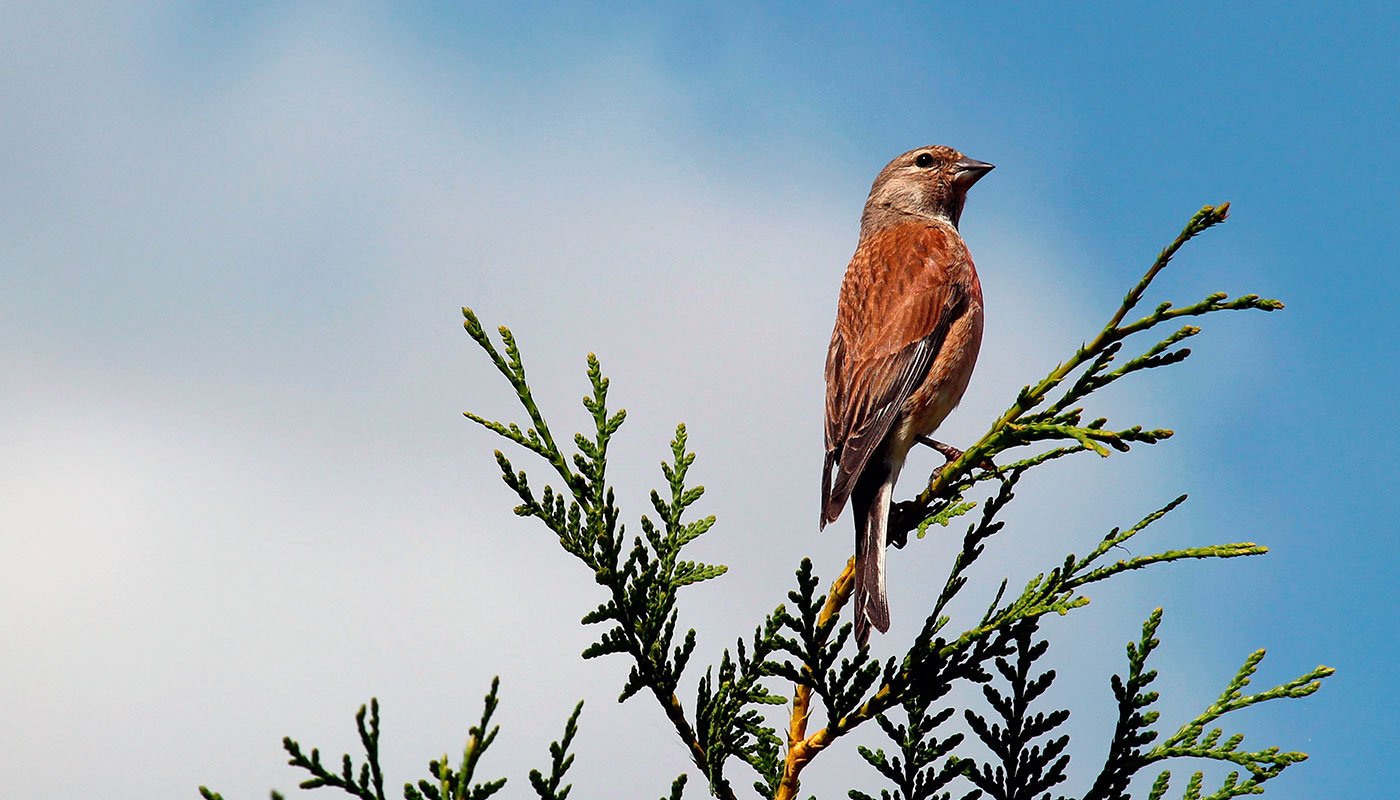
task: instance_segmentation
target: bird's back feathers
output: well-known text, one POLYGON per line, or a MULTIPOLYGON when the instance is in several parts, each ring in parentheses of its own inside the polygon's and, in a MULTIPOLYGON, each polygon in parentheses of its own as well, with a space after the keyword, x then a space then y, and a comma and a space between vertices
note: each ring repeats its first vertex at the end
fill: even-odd
POLYGON ((918 221, 891 227, 861 242, 848 268, 843 285, 826 367, 826 459, 823 478, 822 525, 838 518, 862 472, 887 439, 910 397, 926 382, 952 327, 972 301, 980 312, 981 294, 967 251, 956 231, 946 224, 918 221))

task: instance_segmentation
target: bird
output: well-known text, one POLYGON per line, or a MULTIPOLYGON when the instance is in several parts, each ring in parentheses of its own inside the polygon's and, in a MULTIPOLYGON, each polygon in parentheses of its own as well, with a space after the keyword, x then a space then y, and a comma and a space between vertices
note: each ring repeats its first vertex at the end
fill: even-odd
MULTIPOLYGON (((890 615, 885 579, 887 534, 893 489, 910 448, 917 442, 940 446, 928 438, 962 399, 975 366, 983 334, 983 292, 970 254, 958 229, 968 190, 995 166, 969 157, 948 146, 934 145, 913 149, 893 159, 875 178, 861 217, 859 239, 841 284, 835 324, 825 365, 825 458, 823 466, 821 528, 839 518, 849 499, 855 523, 854 624, 858 645, 868 647, 871 627, 887 633, 890 615)), ((945 456, 959 451, 941 445, 945 456)))

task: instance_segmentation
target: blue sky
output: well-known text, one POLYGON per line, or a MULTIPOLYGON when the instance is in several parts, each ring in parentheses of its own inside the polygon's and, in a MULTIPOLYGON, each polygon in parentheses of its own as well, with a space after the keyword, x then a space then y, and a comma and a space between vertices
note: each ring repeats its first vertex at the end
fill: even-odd
MULTIPOLYGON (((1188 301, 1217 290, 1281 297, 1286 312, 1210 320, 1187 364, 1105 398, 1108 414, 1178 430, 1173 441, 1104 463, 1064 464, 1024 488, 998 569, 1022 577, 1185 491, 1193 498, 1143 546, 1255 539, 1273 550, 1255 562, 1181 566, 1128 578, 1049 631, 1064 642, 1058 700, 1077 710, 1078 781, 1089 775, 1121 649, 1154 605, 1167 607, 1160 663, 1168 719, 1195 714, 1254 647, 1270 649, 1257 683, 1283 680, 1325 662, 1340 671, 1316 697, 1249 713, 1238 722, 1250 739, 1313 754, 1268 790, 1277 798, 1385 796, 1395 786, 1397 550, 1391 520, 1396 277, 1400 11, 1378 5, 1181 4, 1127 15, 1108 3, 1005 8, 775 4, 761 9, 427 4, 19 5, 0 15, 0 527, 0 637, 5 643, 0 762, 16 797, 67 796, 101 783, 109 797, 190 796, 200 782, 241 798, 295 785, 278 751, 284 733, 336 752, 353 747, 352 711, 372 694, 381 697, 391 778, 415 778, 429 757, 458 748, 492 674, 503 675, 503 735, 494 765, 521 784, 577 698, 587 698, 576 778, 578 796, 657 796, 687 761, 653 707, 612 704, 624 665, 578 660, 596 587, 538 530, 512 516, 485 438, 459 412, 511 413, 509 399, 460 330, 460 305, 517 329, 539 390, 564 423, 581 424, 582 354, 597 351, 631 417, 616 453, 623 499, 638 509, 675 420, 688 422, 717 527, 701 556, 732 565, 725 585, 694 590, 690 617, 713 654, 779 600, 804 553, 829 577, 849 552, 845 525, 815 534, 822 364, 835 298, 869 180, 891 156, 922 143, 948 143, 999 167, 975 189, 962 225, 986 285, 989 331, 972 389, 943 431, 968 442, 1028 383, 1090 336, 1152 257, 1201 204, 1232 200, 1232 220, 1189 246, 1153 298, 1188 301)), ((895 640, 928 602, 925 576, 946 566, 946 547, 929 541, 894 558, 895 640)), ((873 775, 838 757, 808 773, 811 791, 877 787, 873 775)))

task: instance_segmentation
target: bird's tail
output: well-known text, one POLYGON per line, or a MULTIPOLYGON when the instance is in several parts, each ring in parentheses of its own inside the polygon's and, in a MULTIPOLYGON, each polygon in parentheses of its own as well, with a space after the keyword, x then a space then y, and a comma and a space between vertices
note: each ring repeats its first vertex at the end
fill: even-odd
POLYGON ((887 528, 892 495, 896 474, 890 465, 872 460, 851 493, 856 530, 856 554, 854 600, 854 618, 857 641, 863 647, 868 644, 871 626, 883 633, 888 630, 890 619, 885 577, 887 528))

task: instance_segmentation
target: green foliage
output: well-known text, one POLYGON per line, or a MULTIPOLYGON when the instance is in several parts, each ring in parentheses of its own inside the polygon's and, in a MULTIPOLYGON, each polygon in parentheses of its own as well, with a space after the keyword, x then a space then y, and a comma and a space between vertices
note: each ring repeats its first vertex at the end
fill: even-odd
POLYGON ((1113 451, 1128 452, 1133 444, 1154 444, 1172 435, 1173 431, 1133 425, 1114 429, 1103 416, 1084 422, 1085 412, 1079 404, 1093 393, 1128 376, 1182 362, 1192 352, 1178 344, 1202 332, 1196 325, 1185 325, 1116 367, 1115 362, 1129 338, 1184 317, 1196 317, 1221 311, 1251 310, 1272 311, 1284 308, 1280 301, 1248 294, 1231 300, 1225 293, 1212 293, 1201 301, 1179 308, 1165 301, 1144 317, 1125 322, 1148 288, 1186 242, 1226 219, 1229 204, 1203 207, 1163 251, 1129 292, 1101 331, 1036 384, 1023 387, 1013 405, 994 422, 988 433, 936 474, 919 496, 901 505, 892 522, 892 535, 917 528, 919 524, 945 507, 962 501, 963 493, 981 481, 999 478, 1007 471, 1022 470, 1086 450, 1106 458, 1113 451), (999 469, 987 467, 1002 453, 1045 443, 1055 444, 1030 454, 1018 453, 1015 461, 999 469))
POLYGON ((810 688, 823 702, 828 719, 839 720, 852 713, 881 674, 881 663, 871 658, 867 650, 860 649, 851 658, 841 658, 853 632, 852 624, 842 625, 834 640, 831 636, 839 621, 836 617, 821 619, 824 596, 816 594, 818 580, 813 573, 811 559, 804 559, 797 570, 798 588, 788 594, 798 611, 796 617, 779 608, 781 625, 795 637, 777 636, 778 649, 790 657, 769 667, 771 672, 798 685, 810 688))
POLYGON ((1015 648, 1010 657, 997 657, 994 662, 996 670, 1009 686, 1005 694, 990 683, 983 687, 984 696, 999 721, 993 722, 971 709, 965 710, 965 717, 972 731, 993 755, 995 761, 982 763, 966 772, 969 780, 994 800, 1034 797, 1065 780, 1069 757, 1063 754, 1070 741, 1066 734, 1037 745, 1035 741, 1049 735, 1069 718, 1069 710, 1031 713, 1029 708, 1049 687, 1055 676, 1053 669, 1032 677, 1031 669, 1048 648, 1048 641, 1032 642, 1037 626, 1035 618, 1016 622, 1007 630, 1015 648))
POLYGON ((504 353, 498 350, 471 309, 464 309, 465 328, 514 388, 531 426, 497 422, 469 412, 465 416, 542 457, 563 482, 563 492, 546 485, 537 500, 525 472, 516 470, 504 453, 495 453, 504 480, 520 500, 515 513, 540 519, 558 538, 563 548, 592 570, 596 582, 608 589, 608 597, 581 621, 606 626, 599 638, 583 652, 584 659, 616 654, 628 657, 632 663, 618 700, 624 701, 645 690, 656 698, 690 749, 693 759, 715 789, 730 793, 723 775, 726 759, 736 755, 760 770, 773 768, 781 741, 750 706, 785 702, 758 684, 772 635, 755 635, 752 656, 740 644, 737 657, 726 652, 719 666, 718 685, 708 675, 699 688, 693 725, 676 696, 678 682, 694 651, 697 637, 693 628, 677 643, 679 589, 723 575, 727 568, 682 558, 682 549, 710 530, 716 519, 712 516, 686 521, 687 512, 703 495, 704 487, 687 485, 686 478, 696 456, 688 451, 686 426, 678 424, 669 462, 660 464, 667 488, 649 493, 656 519, 640 516, 642 535, 633 537, 624 559, 627 539, 607 476, 607 446, 625 420, 625 411, 609 412, 607 402, 608 382, 595 355, 587 356, 587 375, 593 392, 582 400, 595 425, 592 434, 574 434, 575 454, 567 454, 558 447, 529 389, 521 356, 511 331, 499 328, 504 353))
MULTIPOLYGON (((505 778, 490 779, 482 783, 473 783, 480 760, 499 734, 499 726, 491 726, 491 719, 499 704, 498 694, 499 678, 492 680, 491 688, 484 700, 482 717, 478 724, 469 729, 467 742, 459 766, 454 770, 445 754, 441 759, 430 761, 428 769, 434 780, 420 780, 416 788, 410 784, 404 786, 404 800, 485 800, 500 791, 507 782, 505 778)), ((578 709, 570 720, 571 729, 577 717, 578 709)))
POLYGON ((726 567, 681 559, 681 550, 709 530, 716 520, 711 516, 685 523, 684 514, 704 493, 703 487, 688 487, 684 481, 695 456, 686 450, 687 432, 680 424, 671 445, 672 461, 660 465, 667 484, 666 494, 652 490, 651 501, 660 525, 644 514, 639 522, 644 535, 633 537, 630 549, 606 472, 608 444, 626 419, 625 410, 610 414, 607 405, 608 382, 595 355, 587 357, 587 375, 593 392, 582 400, 596 427, 591 435, 574 434, 575 453, 567 454, 557 445, 528 385, 519 349, 509 328, 499 327, 504 353, 498 350, 473 312, 464 308, 465 328, 512 386, 531 423, 525 430, 515 423, 500 423, 467 411, 466 417, 542 457, 562 480, 564 492, 546 484, 537 500, 525 471, 517 471, 501 451, 495 453, 504 480, 520 499, 516 514, 539 518, 558 537, 562 547, 592 570, 596 581, 609 590, 609 598, 582 618, 584 623, 606 625, 605 631, 582 653, 585 658, 621 653, 634 661, 619 698, 624 701, 646 688, 666 703, 695 648, 695 632, 691 629, 680 644, 675 644, 678 590, 724 574, 726 567))
POLYGON ((659 800, 682 800, 684 788, 688 779, 685 774, 681 774, 673 783, 669 795, 664 796, 659 800))
MULTIPOLYGON (((482 716, 477 725, 470 727, 461 759, 454 768, 446 755, 429 762, 429 778, 403 785, 403 800, 485 800, 497 794, 507 783, 506 777, 478 781, 478 764, 498 735, 500 727, 490 724, 499 703, 499 678, 495 678, 484 700, 482 716)), ((384 781, 379 752, 379 709, 377 699, 372 699, 368 707, 362 706, 356 716, 356 724, 363 751, 363 762, 357 770, 351 755, 342 755, 339 772, 331 771, 323 763, 318 749, 313 749, 308 757, 299 743, 289 737, 284 738, 283 745, 289 756, 290 765, 309 774, 298 786, 303 789, 335 788, 362 800, 385 800, 384 781)), ((567 720, 563 737, 550 745, 551 766, 548 778, 539 770, 530 770, 529 782, 540 800, 566 800, 573 787, 562 782, 574 759, 569 749, 578 730, 577 722, 584 704, 580 701, 567 720)), ((219 793, 200 786, 200 794, 206 800, 224 800, 219 793)), ((672 800, 679 800, 683 777, 672 788, 672 800)), ((282 795, 275 791, 271 793, 273 800, 281 800, 282 795)))
POLYGON ((707 669, 697 688, 696 715, 698 726, 698 745, 707 754, 708 778, 712 787, 725 787, 722 791, 731 792, 724 777, 724 768, 730 757, 738 757, 754 769, 761 779, 753 785, 762 796, 771 797, 781 774, 781 740, 774 729, 766 724, 760 706, 785 704, 787 698, 773 694, 758 681, 767 675, 768 659, 775 646, 776 620, 771 616, 766 625, 755 632, 751 647, 747 649, 742 639, 737 641, 735 656, 725 650, 716 675, 707 669))
POLYGON ((338 788, 349 794, 362 800, 384 800, 383 776, 379 766, 379 713, 377 700, 372 699, 368 709, 369 715, 366 722, 367 707, 361 706, 356 716, 356 726, 365 754, 365 761, 356 773, 351 755, 342 756, 340 773, 333 773, 326 769, 321 761, 319 750, 313 748, 309 757, 304 754, 298 742, 288 737, 284 738, 283 745, 289 756, 289 764, 310 773, 311 777, 303 781, 299 786, 303 789, 313 789, 325 787, 338 788))
MULTIPOLYGON (((602 600, 581 622, 603 628, 583 657, 622 656, 629 665, 618 701, 650 694, 656 701, 715 797, 737 798, 729 767, 737 760, 752 772, 752 790, 770 800, 796 800, 806 765, 871 719, 892 745, 857 751, 891 787, 878 790, 881 800, 1048 799, 1070 772, 1069 739, 1059 731, 1070 711, 1038 708, 1056 675, 1037 666, 1050 644, 1039 636, 1043 617, 1069 615, 1089 602, 1088 587, 1157 564, 1262 555, 1267 549, 1250 541, 1113 556, 1185 502, 1183 495, 1124 527, 1049 565, 1016 593, 1005 582, 976 605, 986 612, 954 624, 954 600, 968 599, 970 570, 1006 530, 1001 517, 1021 480, 1034 469, 1086 451, 1104 457, 1171 437, 1170 429, 1114 424, 1084 410, 1096 392, 1129 376, 1181 363, 1191 352, 1181 344, 1202 332, 1195 324, 1160 332, 1178 319, 1234 310, 1277 311, 1283 304, 1253 295, 1232 299, 1218 293, 1180 308, 1165 302, 1138 319, 1129 316, 1184 243, 1225 219, 1227 207, 1204 207, 1164 249, 1101 329, 1040 381, 1024 388, 986 434, 936 472, 918 496, 896 505, 889 530, 897 547, 970 516, 940 591, 919 632, 900 655, 881 658, 856 644, 842 614, 852 591, 851 565, 823 592, 811 560, 802 558, 788 599, 702 672, 689 708, 678 697, 698 644, 694 629, 678 635, 680 590, 723 575, 725 567, 687 559, 682 550, 712 529, 716 519, 692 514, 705 489, 687 483, 695 457, 680 424, 661 469, 664 486, 650 493, 651 511, 638 517, 639 534, 628 536, 607 473, 609 445, 627 416, 607 407, 608 383, 596 356, 587 356, 588 395, 583 399, 593 430, 573 435, 567 451, 557 442, 527 382, 522 356, 510 329, 499 327, 499 348, 471 309, 463 309, 466 330, 514 390, 527 422, 499 422, 470 412, 465 416, 543 461, 554 482, 540 485, 499 450, 495 456, 504 481, 517 498, 516 514, 539 519, 602 589, 602 600), (961 708, 949 699, 956 687, 979 686, 987 708, 961 708), (1123 359, 1129 340, 1156 329, 1156 342, 1123 359)), ((1159 609, 1128 648, 1128 671, 1110 682, 1119 713, 1103 764, 1082 800, 1126 798, 1136 775, 1181 759, 1227 764, 1232 770, 1209 796, 1202 771, 1191 774, 1181 796, 1187 800, 1252 795, 1305 755, 1272 747, 1245 751, 1242 737, 1213 726, 1222 716, 1269 700, 1309 696, 1332 671, 1324 667, 1256 695, 1244 692, 1264 653, 1253 653, 1216 701, 1169 736, 1162 735, 1147 659, 1158 645, 1159 609)), ((471 729, 461 763, 430 762, 431 779, 405 786, 405 800, 484 800, 504 787, 504 778, 476 782, 477 762, 498 733, 489 723, 497 702, 494 682, 480 724, 471 729)), ((356 717, 365 756, 358 769, 347 754, 336 772, 286 739, 292 765, 310 774, 302 788, 337 787, 364 800, 383 800, 377 703, 356 717)), ((550 750, 550 771, 531 771, 530 786, 544 800, 564 800, 581 703, 550 750)), ((1171 788, 1172 773, 1163 768, 1146 797, 1161 800, 1171 788)), ((683 773, 671 786, 670 800, 680 800, 687 780, 683 773)), ((874 800, 875 795, 852 789, 854 800, 874 800)))
MULTIPOLYGON (((1205 759, 1240 766, 1250 775, 1241 782, 1238 770, 1228 773, 1218 791, 1203 797, 1204 772, 1194 772, 1182 797, 1186 800, 1218 800, 1263 792, 1264 782, 1278 776, 1285 768, 1308 758, 1304 753, 1282 751, 1277 746, 1254 751, 1240 750, 1245 736, 1236 733, 1221 742, 1222 728, 1205 729, 1223 715, 1273 699, 1306 697, 1320 689, 1321 681, 1335 671, 1322 665, 1302 676, 1252 696, 1243 693, 1264 656, 1263 649, 1252 653, 1216 701, 1156 747, 1144 751, 1160 734, 1150 728, 1161 715, 1150 708, 1158 699, 1157 693, 1147 690, 1157 673, 1146 669, 1146 660, 1160 643, 1155 637, 1163 615, 1159 607, 1144 624, 1141 641, 1127 645, 1129 667, 1127 677, 1114 676, 1111 685, 1119 706, 1119 717, 1105 766, 1084 800, 1101 800, 1124 797, 1132 776, 1151 764, 1177 758, 1205 759)), ((1171 772, 1161 771, 1148 794, 1149 800, 1164 798, 1170 786, 1171 772)))
POLYGON ((1159 713, 1151 708, 1159 694, 1146 688, 1157 678, 1156 670, 1146 670, 1146 659, 1161 642, 1154 637, 1162 619, 1162 609, 1156 609, 1144 625, 1141 641, 1127 644, 1129 667, 1126 678, 1114 674, 1111 680, 1111 687, 1119 708, 1119 715, 1105 764, 1085 800, 1101 800, 1125 796, 1130 780, 1145 764, 1142 748, 1157 739, 1157 733, 1149 727, 1159 719, 1159 713))
POLYGON ((564 776, 573 763, 574 756, 567 752, 577 732, 577 721, 584 703, 580 700, 566 723, 564 735, 559 741, 551 743, 549 750, 551 757, 551 773, 547 779, 539 770, 532 770, 529 774, 530 783, 540 800, 566 800, 572 788, 571 784, 560 787, 564 776))
MULTIPOLYGON (((964 741, 964 734, 955 732, 940 738, 945 726, 956 710, 950 705, 934 713, 929 712, 929 703, 911 694, 901 705, 906 724, 898 725, 886 714, 879 715, 876 720, 882 731, 898 748, 899 754, 890 758, 883 749, 858 748, 859 755, 895 786, 895 791, 881 790, 881 800, 950 800, 952 793, 943 790, 957 778, 965 774, 970 763, 959 760, 951 754, 964 741)), ((849 792, 851 800, 876 800, 873 796, 854 789, 849 792)), ((948 691, 945 684, 940 691, 939 699, 948 691)), ((976 795, 976 789, 968 795, 976 795)))

